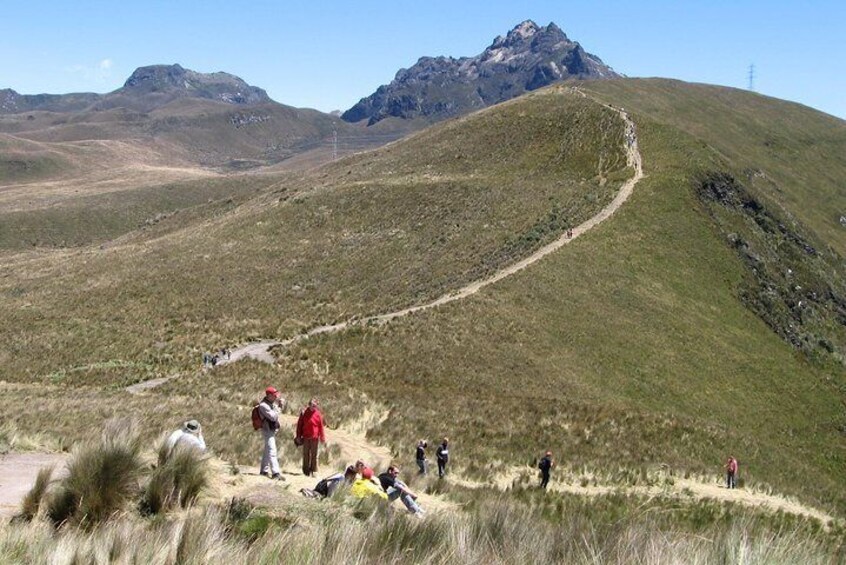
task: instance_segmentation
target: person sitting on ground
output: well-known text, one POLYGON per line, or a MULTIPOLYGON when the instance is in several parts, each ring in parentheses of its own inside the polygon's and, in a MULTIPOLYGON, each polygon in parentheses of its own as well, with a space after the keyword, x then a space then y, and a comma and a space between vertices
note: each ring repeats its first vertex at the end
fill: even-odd
POLYGON ((555 463, 552 457, 552 451, 546 451, 545 456, 539 461, 538 467, 541 472, 541 479, 540 488, 546 489, 550 479, 550 470, 555 467, 555 463))
POLYGON ((382 488, 373 481, 373 470, 368 467, 364 467, 361 472, 361 477, 354 482, 350 489, 350 493, 355 497, 359 499, 364 499, 372 497, 378 497, 388 501, 388 496, 382 488))
POLYGON ((318 482, 314 489, 301 488, 301 493, 305 496, 311 498, 327 498, 333 496, 342 485, 351 485, 357 480, 357 471, 353 465, 349 465, 344 472, 336 473, 325 478, 318 482))
POLYGON ((418 472, 422 475, 426 475, 428 470, 428 462, 426 458, 426 449, 428 445, 426 440, 420 439, 417 445, 416 452, 416 461, 418 468, 418 472))
POLYGON ((185 421, 181 428, 173 432, 167 439, 165 443, 165 450, 168 457, 178 447, 196 449, 202 453, 206 451, 206 444, 203 437, 200 423, 196 420, 192 420, 185 421))
POLYGON ((402 501, 410 513, 415 514, 421 514, 425 511, 417 504, 417 494, 410 490, 407 485, 397 478, 400 472, 398 466, 390 465, 387 470, 378 477, 383 490, 387 493, 388 500, 392 502, 398 498, 402 501))
POLYGON ((445 436, 442 443, 436 450, 436 456, 438 468, 438 473, 440 478, 444 477, 446 473, 446 467, 449 461, 449 439, 445 436))

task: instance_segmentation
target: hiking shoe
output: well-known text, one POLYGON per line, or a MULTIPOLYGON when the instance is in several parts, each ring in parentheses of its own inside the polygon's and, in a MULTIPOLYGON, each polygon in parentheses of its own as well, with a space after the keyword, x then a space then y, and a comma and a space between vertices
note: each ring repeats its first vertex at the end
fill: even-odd
POLYGON ((275 473, 270 477, 273 481, 274 480, 284 481, 286 479, 279 473, 275 473))
POLYGON ((265 477, 270 477, 270 473, 266 471, 260 471, 259 475, 265 477))

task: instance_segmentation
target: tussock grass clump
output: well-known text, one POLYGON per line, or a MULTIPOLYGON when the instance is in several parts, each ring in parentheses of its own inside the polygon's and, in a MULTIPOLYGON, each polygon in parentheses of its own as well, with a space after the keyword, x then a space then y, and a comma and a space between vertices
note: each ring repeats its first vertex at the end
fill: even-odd
POLYGON ((50 485, 54 470, 53 465, 39 470, 35 483, 23 500, 21 504, 21 513, 15 518, 25 521, 31 521, 38 513, 50 485))
POLYGON ((553 513, 537 505, 554 497, 539 496, 537 502, 494 492, 475 492, 466 512, 432 515, 421 521, 401 513, 374 512, 364 519, 351 519, 349 512, 329 512, 304 524, 271 518, 238 499, 221 508, 214 507, 183 514, 169 521, 145 521, 126 515, 90 532, 72 528, 59 535, 37 522, 0 529, 0 562, 98 563, 115 562, 160 564, 185 563, 315 563, 467 563, 472 564, 541 562, 546 563, 661 563, 828 564, 843 561, 842 534, 826 534, 795 524, 776 523, 761 515, 742 513, 717 520, 691 531, 684 520, 676 524, 672 516, 639 502, 636 507, 620 497, 597 501, 558 496, 553 513))
POLYGON ((140 508, 143 514, 158 514, 177 506, 185 508, 193 504, 197 498, 210 484, 210 470, 207 456, 195 448, 178 445, 168 453, 167 447, 164 442, 158 451, 159 463, 151 474, 141 499, 140 508))
POLYGON ((142 444, 136 422, 128 420, 114 419, 106 422, 99 441, 82 446, 72 457, 68 465, 68 473, 48 499, 48 515, 55 525, 59 525, 72 521, 80 525, 94 525, 100 523, 128 507, 131 500, 137 496, 144 463, 140 453, 142 444))

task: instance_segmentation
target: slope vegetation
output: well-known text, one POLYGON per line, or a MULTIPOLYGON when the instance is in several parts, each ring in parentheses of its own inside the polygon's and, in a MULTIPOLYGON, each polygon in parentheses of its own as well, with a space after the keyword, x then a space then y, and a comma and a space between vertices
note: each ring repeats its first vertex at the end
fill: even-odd
MULTIPOLYGON (((247 406, 271 379, 299 400, 318 393, 335 423, 356 418, 372 400, 389 407, 388 418, 371 424, 368 437, 405 453, 416 438, 452 437, 456 464, 468 475, 488 476, 533 460, 540 449, 551 448, 565 467, 621 477, 663 465, 682 472, 717 473, 729 452, 740 458, 744 481, 767 485, 842 514, 846 509, 841 487, 846 453, 841 322, 837 309, 843 237, 827 215, 842 202, 844 122, 798 106, 742 92, 664 81, 621 80, 582 85, 586 99, 566 88, 548 89, 437 127, 377 151, 348 158, 314 172, 281 179, 277 187, 226 214, 154 238, 130 236, 111 249, 11 254, 3 259, 0 292, 1 371, 25 391, 44 380, 75 393, 59 427, 71 437, 85 435, 79 424, 100 419, 89 410, 99 396, 111 404, 121 394, 107 389, 143 379, 181 375, 126 406, 173 425, 200 389, 210 402, 208 436, 228 457, 249 461, 246 415, 223 404, 247 406), (614 217, 544 259, 466 299, 380 325, 314 338, 277 351, 278 364, 237 363, 206 375, 196 370, 202 350, 260 338, 285 338, 319 325, 424 303, 519 260, 605 207, 632 172, 626 163, 624 122, 607 103, 625 107, 636 125, 646 176, 614 217), (749 296, 761 283, 731 233, 749 243, 774 274, 786 259, 833 297, 816 305, 799 346, 777 329, 793 319, 767 316, 749 296), (732 178, 741 207, 734 210, 703 196, 703 186, 715 178, 732 178), (829 341, 830 347, 803 348, 810 336, 829 341), (764 145, 776 133, 781 144, 764 145)), ((796 298, 779 294, 782 305, 796 298)))

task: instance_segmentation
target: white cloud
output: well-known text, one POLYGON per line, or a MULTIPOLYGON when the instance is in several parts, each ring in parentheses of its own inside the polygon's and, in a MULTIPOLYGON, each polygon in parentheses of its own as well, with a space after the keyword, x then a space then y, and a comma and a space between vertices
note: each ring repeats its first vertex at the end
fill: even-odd
POLYGON ((93 65, 88 65, 78 64, 65 67, 66 72, 73 74, 81 75, 85 81, 101 83, 106 82, 111 76, 112 69, 114 64, 112 58, 106 58, 93 65))

